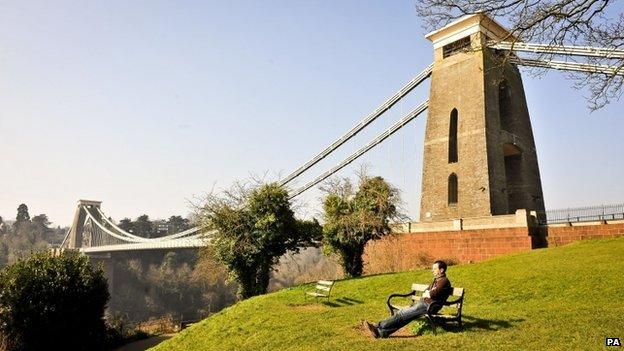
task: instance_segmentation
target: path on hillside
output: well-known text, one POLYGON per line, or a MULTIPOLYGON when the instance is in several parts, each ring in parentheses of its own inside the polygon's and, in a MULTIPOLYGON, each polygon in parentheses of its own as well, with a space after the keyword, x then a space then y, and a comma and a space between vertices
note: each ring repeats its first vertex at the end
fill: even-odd
POLYGON ((127 344, 113 350, 114 351, 143 351, 155 346, 160 343, 174 336, 176 334, 165 334, 156 336, 146 339, 140 340, 127 344))

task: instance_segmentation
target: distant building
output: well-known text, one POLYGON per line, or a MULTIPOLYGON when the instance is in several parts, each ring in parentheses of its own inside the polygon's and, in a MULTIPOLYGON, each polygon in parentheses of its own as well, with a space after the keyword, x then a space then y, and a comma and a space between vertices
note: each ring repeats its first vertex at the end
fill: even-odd
POLYGON ((169 233, 170 228, 169 224, 160 222, 162 223, 157 223, 155 224, 156 230, 159 236, 169 233))

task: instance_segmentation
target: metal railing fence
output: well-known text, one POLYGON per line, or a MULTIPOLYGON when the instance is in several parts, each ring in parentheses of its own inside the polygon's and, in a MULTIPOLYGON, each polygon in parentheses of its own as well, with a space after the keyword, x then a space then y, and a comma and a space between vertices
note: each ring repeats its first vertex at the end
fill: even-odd
POLYGON ((540 219, 540 224, 569 223, 572 222, 598 221, 603 220, 609 220, 624 219, 624 203, 618 204, 610 204, 572 208, 548 210, 541 213, 546 215, 538 216, 540 219))

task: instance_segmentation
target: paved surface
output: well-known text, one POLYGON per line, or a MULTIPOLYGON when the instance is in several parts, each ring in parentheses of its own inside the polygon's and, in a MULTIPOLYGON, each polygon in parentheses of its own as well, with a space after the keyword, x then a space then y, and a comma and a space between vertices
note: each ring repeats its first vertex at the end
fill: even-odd
POLYGON ((113 350, 114 351, 141 351, 146 350, 158 344, 163 341, 169 339, 176 334, 165 334, 130 343, 113 350))

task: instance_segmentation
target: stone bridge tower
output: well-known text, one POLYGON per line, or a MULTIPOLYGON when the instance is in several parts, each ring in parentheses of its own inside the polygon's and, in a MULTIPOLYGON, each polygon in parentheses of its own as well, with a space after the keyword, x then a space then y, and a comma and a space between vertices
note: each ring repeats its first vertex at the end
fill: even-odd
MULTIPOLYGON (((74 249, 82 247, 84 230, 84 223, 86 218, 86 214, 83 206, 100 208, 101 204, 101 201, 79 200, 75 212, 74 217, 70 231, 68 239, 67 248, 74 249)), ((93 214, 94 217, 99 220, 100 214, 93 214)))
POLYGON ((432 73, 425 141, 420 222, 508 214, 520 209, 544 211, 544 203, 534 140, 520 73, 516 66, 506 61, 503 53, 486 48, 484 44, 489 40, 514 40, 507 30, 484 14, 479 13, 464 17, 426 36, 434 45, 434 65, 432 73))

